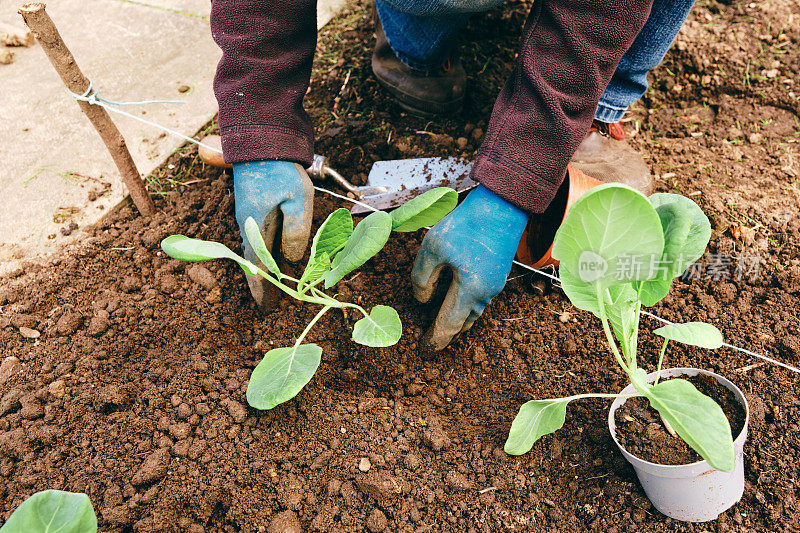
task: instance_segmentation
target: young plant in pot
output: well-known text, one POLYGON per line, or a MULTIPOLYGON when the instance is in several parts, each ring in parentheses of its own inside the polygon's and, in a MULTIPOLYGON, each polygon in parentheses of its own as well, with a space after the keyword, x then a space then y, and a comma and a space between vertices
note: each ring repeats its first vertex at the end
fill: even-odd
POLYGON ((396 344, 401 337, 402 325, 397 311, 390 306, 376 305, 368 312, 359 305, 341 301, 322 292, 318 287, 330 288, 374 256, 385 246, 391 232, 410 232, 434 224, 454 209, 458 200, 457 191, 441 186, 416 197, 390 213, 377 211, 364 218, 354 229, 352 215, 347 209, 341 208, 331 213, 319 228, 312 242, 309 262, 299 279, 281 272, 262 237, 257 223, 250 217, 245 224, 246 237, 267 271, 238 255, 220 243, 190 238, 182 235, 172 235, 162 240, 161 247, 172 258, 191 262, 225 258, 235 261, 246 274, 260 276, 297 301, 323 306, 300 335, 293 346, 276 348, 266 353, 251 375, 246 394, 247 402, 256 409, 270 409, 296 396, 314 375, 321 361, 322 348, 315 344, 302 344, 303 340, 314 325, 328 310, 352 308, 364 316, 353 325, 352 339, 359 344, 372 347, 387 347, 396 344))
MULTIPOLYGON (((551 256, 560 261, 559 276, 566 295, 576 307, 590 312, 600 319, 605 337, 616 361, 630 379, 630 386, 620 394, 579 394, 569 397, 529 401, 522 406, 511 427, 505 447, 507 454, 518 455, 526 453, 540 437, 564 426, 568 402, 585 398, 616 398, 614 410, 631 396, 643 396, 660 416, 665 428, 685 441, 704 460, 690 465, 672 466, 657 465, 634 457, 621 446, 624 455, 634 464, 645 491, 657 509, 676 519, 698 521, 713 519, 741 498, 743 487, 742 447, 746 432, 746 424, 735 446, 729 422, 721 407, 687 380, 677 378, 659 382, 659 374, 690 375, 706 372, 695 369, 680 372, 660 370, 669 340, 715 350, 722 345, 722 335, 715 326, 699 322, 668 325, 653 331, 664 339, 655 372, 648 376, 637 357, 639 323, 643 306, 653 306, 668 294, 672 281, 703 254, 712 233, 708 219, 694 202, 680 195, 661 193, 646 197, 632 188, 617 183, 594 187, 574 204, 556 234, 551 256)), ((728 388, 735 387, 722 378, 712 374, 728 388)), ((615 441, 612 412, 610 425, 615 441)), ((737 398, 744 403, 740 390, 737 398)))

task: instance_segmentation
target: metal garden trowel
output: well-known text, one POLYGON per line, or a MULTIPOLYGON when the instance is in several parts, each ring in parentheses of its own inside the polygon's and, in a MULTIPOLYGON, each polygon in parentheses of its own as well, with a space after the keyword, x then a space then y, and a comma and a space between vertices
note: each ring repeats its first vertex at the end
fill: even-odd
MULTIPOLYGON (((366 186, 355 186, 333 169, 324 156, 315 155, 312 164, 307 171, 312 180, 317 182, 329 177, 364 205, 355 204, 351 209, 353 215, 370 211, 369 206, 378 210, 392 209, 428 190, 438 187, 450 187, 459 192, 474 188, 478 184, 469 177, 472 166, 472 162, 460 158, 450 157, 445 158, 437 157, 380 161, 374 163, 370 171, 366 186)), ((200 159, 210 165, 230 168, 222 159, 220 138, 216 135, 204 138, 198 152, 200 159)))
MULTIPOLYGON (((460 158, 450 157, 446 158, 433 157, 424 158, 378 161, 373 164, 369 174, 366 186, 357 188, 362 190, 360 202, 379 210, 383 210, 398 207, 407 201, 426 191, 436 187, 450 187, 459 192, 473 188, 479 184, 469 177, 472 166, 472 162, 460 158)), ((368 212, 369 208, 356 204, 350 209, 353 214, 368 212)))

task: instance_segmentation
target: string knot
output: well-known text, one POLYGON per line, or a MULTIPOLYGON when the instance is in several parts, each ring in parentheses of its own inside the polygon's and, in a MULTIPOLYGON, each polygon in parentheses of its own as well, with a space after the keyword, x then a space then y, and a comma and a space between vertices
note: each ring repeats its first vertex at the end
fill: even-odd
POLYGON ((85 92, 80 95, 71 91, 69 91, 75 101, 84 101, 91 105, 99 105, 103 107, 107 107, 102 104, 108 104, 114 106, 141 105, 164 103, 169 104, 186 104, 187 102, 180 100, 148 100, 140 101, 120 102, 107 99, 98 96, 97 91, 93 85, 93 81, 89 79, 89 85, 85 92))
POLYGON ((93 86, 93 81, 89 78, 89 85, 85 92, 81 95, 79 95, 70 91, 70 93, 75 101, 83 101, 88 103, 91 105, 97 105, 98 103, 97 96, 96 98, 97 93, 93 86))

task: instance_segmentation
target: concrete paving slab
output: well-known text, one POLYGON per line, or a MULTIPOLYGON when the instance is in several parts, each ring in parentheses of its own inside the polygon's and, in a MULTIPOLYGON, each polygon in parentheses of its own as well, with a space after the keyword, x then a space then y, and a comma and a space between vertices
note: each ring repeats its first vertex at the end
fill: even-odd
MULTIPOLYGON (((82 227, 92 224, 128 194, 104 145, 68 93, 38 45, 28 48, 15 48, 15 62, 0 66, 3 102, 0 112, 0 275, 17 267, 20 262, 49 256, 75 237, 77 231, 66 237, 61 233, 72 222, 82 227)), ((209 0, 105 0, 92 2, 90 11, 82 0, 59 0, 48 5, 48 11, 85 74, 92 80, 100 95, 113 100, 180 99, 186 105, 158 104, 123 109, 191 136, 218 111, 211 84, 220 53, 208 29, 209 0)), ((126 139, 140 172, 145 176, 162 163, 184 141, 126 117, 111 114, 126 139)), ((328 0, 319 2, 319 27, 325 24, 346 0, 328 0)), ((0 21, 22 25, 15 3, 2 3, 0 21)))

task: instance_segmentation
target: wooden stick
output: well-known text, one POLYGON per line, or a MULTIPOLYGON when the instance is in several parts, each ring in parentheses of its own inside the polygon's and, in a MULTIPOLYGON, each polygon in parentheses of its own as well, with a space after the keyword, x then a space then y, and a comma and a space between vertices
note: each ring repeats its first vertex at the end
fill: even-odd
MULTIPOLYGON (((18 12, 32 31, 56 71, 68 89, 75 94, 83 94, 88 90, 90 83, 78 66, 72 54, 64 42, 53 22, 45 10, 45 3, 29 3, 23 5, 18 12)), ((108 149, 116 165, 136 207, 142 215, 153 215, 156 210, 152 199, 147 191, 123 137, 104 108, 84 101, 78 101, 78 105, 91 122, 108 149)))

